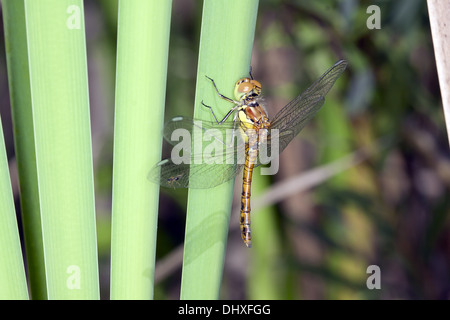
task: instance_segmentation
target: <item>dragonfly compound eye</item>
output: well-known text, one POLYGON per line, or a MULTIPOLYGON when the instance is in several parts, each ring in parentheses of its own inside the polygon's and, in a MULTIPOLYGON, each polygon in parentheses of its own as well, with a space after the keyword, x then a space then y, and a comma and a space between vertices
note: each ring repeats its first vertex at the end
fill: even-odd
POLYGON ((249 83, 245 82, 241 83, 237 88, 237 91, 240 93, 246 93, 253 89, 253 85, 249 83))
POLYGON ((236 83, 235 87, 235 91, 234 91, 236 99, 241 100, 241 99, 245 99, 249 96, 252 96, 259 95, 261 90, 261 86, 259 82, 248 78, 243 78, 236 83))
POLYGON ((235 87, 237 87, 241 84, 246 82, 250 82, 252 80, 248 78, 243 78, 241 79, 240 79, 236 82, 235 87))
POLYGON ((260 91, 262 87, 260 82, 256 80, 251 80, 250 83, 252 84, 255 89, 260 91))

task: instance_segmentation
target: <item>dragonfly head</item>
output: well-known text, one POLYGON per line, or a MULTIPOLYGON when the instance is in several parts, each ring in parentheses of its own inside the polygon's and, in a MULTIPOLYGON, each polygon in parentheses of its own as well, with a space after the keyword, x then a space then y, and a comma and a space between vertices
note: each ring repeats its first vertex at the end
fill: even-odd
POLYGON ((252 100, 254 99, 261 94, 261 86, 260 82, 257 81, 249 78, 242 78, 236 82, 234 92, 235 98, 240 101, 244 100, 252 100))

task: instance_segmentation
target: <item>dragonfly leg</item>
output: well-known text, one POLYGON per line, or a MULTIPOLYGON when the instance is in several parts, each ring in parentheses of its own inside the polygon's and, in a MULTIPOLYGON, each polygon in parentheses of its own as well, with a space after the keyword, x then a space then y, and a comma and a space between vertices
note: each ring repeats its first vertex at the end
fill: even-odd
POLYGON ((216 123, 220 124, 220 122, 218 121, 216 116, 211 106, 206 105, 203 101, 202 99, 201 103, 202 105, 210 110, 216 122, 216 123))
POLYGON ((216 91, 216 92, 219 96, 221 98, 229 102, 237 105, 239 102, 227 97, 220 93, 213 79, 205 75, 212 83, 216 91))
POLYGON ((201 104, 205 107, 209 109, 210 109, 211 112, 217 124, 223 124, 229 117, 239 106, 238 105, 232 108, 225 116, 222 120, 218 121, 218 120, 211 106, 206 105, 202 100, 201 104))

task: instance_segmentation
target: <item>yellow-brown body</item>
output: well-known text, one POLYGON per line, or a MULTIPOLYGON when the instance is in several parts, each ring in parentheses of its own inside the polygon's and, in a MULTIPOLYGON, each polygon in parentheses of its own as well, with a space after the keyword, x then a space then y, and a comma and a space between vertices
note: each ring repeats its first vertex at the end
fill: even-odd
POLYGON ((244 166, 243 181, 241 199, 240 223, 241 237, 247 247, 251 247, 251 220, 250 216, 251 210, 250 201, 252 176, 254 167, 257 160, 259 143, 264 142, 267 132, 270 125, 267 115, 263 108, 257 102, 252 100, 248 105, 243 105, 239 110, 240 125, 244 136, 246 156, 244 166))

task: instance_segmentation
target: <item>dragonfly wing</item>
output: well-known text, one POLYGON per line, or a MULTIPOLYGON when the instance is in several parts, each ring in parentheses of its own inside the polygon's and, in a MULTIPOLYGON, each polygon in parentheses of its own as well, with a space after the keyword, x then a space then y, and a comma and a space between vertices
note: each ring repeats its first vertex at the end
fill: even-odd
POLYGON ((275 116, 271 122, 271 129, 279 129, 279 152, 281 153, 290 142, 305 126, 314 116, 323 105, 325 96, 332 87, 337 79, 343 72, 347 66, 347 62, 344 60, 340 60, 326 72, 305 91, 289 103, 275 116))
POLYGON ((165 124, 163 133, 166 140, 173 145, 177 145, 180 139, 186 139, 187 143, 186 148, 181 148, 183 155, 179 158, 184 161, 173 161, 173 158, 164 160, 155 165, 151 170, 148 176, 149 180, 162 186, 172 188, 194 188, 198 189, 211 188, 221 184, 235 177, 240 171, 243 163, 236 160, 237 151, 243 148, 235 148, 235 138, 238 138, 238 146, 240 136, 239 131, 235 130, 235 123, 227 123, 219 124, 215 122, 195 120, 183 117, 176 117, 165 124), (192 155, 191 150, 191 141, 194 141, 194 152, 197 152, 196 147, 197 137, 201 139, 198 152, 204 151, 201 153, 192 155))
POLYGON ((164 187, 173 188, 189 188, 202 189, 215 187, 235 177, 240 171, 243 165, 233 164, 209 164, 205 163, 199 164, 176 164, 170 159, 166 159, 155 165, 151 170, 148 176, 149 180, 164 187))
MULTIPOLYGON (((275 137, 275 133, 270 130, 267 139, 264 143, 261 143, 258 152, 258 157, 256 166, 263 164, 267 164, 280 154, 287 146, 293 139, 296 135, 295 130, 290 129, 286 129, 282 131, 283 132, 278 131, 275 137)), ((305 121, 305 125, 306 123, 309 119, 305 121)))

